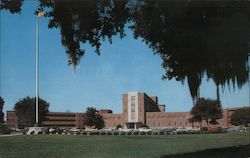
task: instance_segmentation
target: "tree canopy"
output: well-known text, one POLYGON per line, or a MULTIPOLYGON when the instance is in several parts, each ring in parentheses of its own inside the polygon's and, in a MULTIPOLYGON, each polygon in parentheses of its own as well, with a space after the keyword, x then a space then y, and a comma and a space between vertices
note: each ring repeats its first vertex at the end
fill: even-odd
POLYGON ((230 120, 230 123, 237 126, 241 125, 242 126, 246 126, 250 125, 250 107, 243 107, 245 108, 241 108, 232 113, 230 120))
POLYGON ((100 129, 104 127, 104 122, 102 117, 96 109, 92 107, 88 107, 85 113, 85 119, 84 124, 87 126, 93 127, 94 126, 95 128, 100 129))
MULTIPOLYGON (((125 36, 124 30, 126 25, 128 25, 135 38, 139 37, 163 59, 162 67, 166 70, 163 79, 170 79, 174 78, 178 81, 184 82, 185 78, 187 80, 192 98, 195 102, 199 96, 199 88, 203 77, 206 76, 214 81, 217 87, 217 99, 219 99, 219 87, 231 86, 241 88, 248 80, 248 74, 249 70, 248 61, 248 57, 250 50, 250 2, 246 0, 232 1, 199 1, 189 0, 175 1, 169 0, 165 1, 159 0, 102 0, 96 1, 40 0, 38 9, 47 11, 46 17, 50 19, 48 26, 50 28, 59 28, 61 31, 61 40, 62 44, 65 48, 69 58, 69 63, 76 67, 86 52, 84 48, 81 44, 89 44, 96 49, 96 53, 100 55, 100 48, 103 40, 108 39, 112 44, 112 37, 118 35, 122 38, 125 36)), ((4 0, 1 6, 2 9, 8 9, 12 12, 20 12, 21 0, 15 4, 10 5, 11 2, 4 0)))
POLYGON ((4 120, 4 115, 3 110, 4 100, 0 95, 0 125, 3 124, 4 120))
MULTIPOLYGON (((17 115, 18 119, 18 124, 19 128, 29 127, 33 126, 36 122, 35 121, 36 115, 35 110, 36 112, 35 103, 35 97, 31 98, 30 97, 26 97, 21 99, 15 104, 14 109, 17 115)), ((38 100, 39 106, 38 111, 39 109, 38 114, 39 121, 38 123, 40 124, 42 120, 44 115, 48 112, 49 104, 49 103, 44 100, 40 98, 38 100)))
POLYGON ((216 120, 221 118, 223 117, 222 110, 220 103, 220 101, 216 100, 215 100, 200 98, 194 106, 192 107, 191 112, 192 118, 191 116, 190 121, 195 122, 200 122, 203 120, 205 120, 207 124, 207 125, 212 124, 217 124, 217 122, 216 120))

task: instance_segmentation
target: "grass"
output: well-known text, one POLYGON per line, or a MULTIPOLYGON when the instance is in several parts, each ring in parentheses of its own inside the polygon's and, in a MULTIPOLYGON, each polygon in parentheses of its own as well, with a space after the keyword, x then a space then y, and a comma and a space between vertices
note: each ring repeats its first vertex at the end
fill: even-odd
POLYGON ((181 154, 169 155, 163 156, 160 158, 249 158, 250 156, 250 145, 241 145, 243 146, 231 147, 221 148, 213 149, 209 149, 201 151, 199 151, 188 153, 181 154))
POLYGON ((164 155, 169 155, 187 153, 216 148, 222 148, 249 144, 249 133, 242 133, 211 134, 201 135, 174 135, 166 136, 81 136, 51 135, 25 136, 4 137, 0 139, 0 158, 34 158, 38 157, 55 158, 110 158, 114 157, 125 158, 141 158, 164 157, 164 155))

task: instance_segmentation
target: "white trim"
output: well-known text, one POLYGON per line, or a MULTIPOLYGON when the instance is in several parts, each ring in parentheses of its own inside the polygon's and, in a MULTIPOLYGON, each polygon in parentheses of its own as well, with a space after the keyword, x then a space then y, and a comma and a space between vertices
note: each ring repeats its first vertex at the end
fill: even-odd
POLYGON ((127 102, 128 108, 128 122, 138 122, 138 103, 139 93, 137 92, 128 92, 128 104, 127 102), (135 118, 132 119, 131 116, 131 97, 134 96, 135 98, 135 118))

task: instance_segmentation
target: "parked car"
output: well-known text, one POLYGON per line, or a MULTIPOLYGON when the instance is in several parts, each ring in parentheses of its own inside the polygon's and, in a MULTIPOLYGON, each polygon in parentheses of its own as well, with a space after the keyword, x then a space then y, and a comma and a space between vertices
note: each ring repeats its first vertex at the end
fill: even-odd
POLYGON ((238 127, 231 127, 226 130, 229 132, 240 131, 240 128, 238 127))
POLYGON ((227 129, 226 129, 219 127, 209 127, 208 130, 209 133, 223 133, 227 132, 227 129))
POLYGON ((61 134, 63 130, 57 127, 53 128, 49 128, 48 132, 54 134, 56 133, 61 134))
POLYGON ((174 129, 176 128, 164 128, 159 131, 161 132, 170 133, 176 130, 174 129))
POLYGON ((123 132, 132 132, 133 130, 134 129, 123 128, 119 128, 118 131, 123 132))
POLYGON ((150 127, 145 126, 144 127, 140 127, 139 130, 139 132, 152 132, 152 129, 148 128, 150 127))
POLYGON ((31 135, 36 134, 34 135, 43 134, 41 133, 45 132, 46 129, 43 127, 29 127, 28 131, 26 133, 27 135, 31 135))
POLYGON ((67 131, 72 132, 80 132, 80 129, 76 128, 71 128, 67 131))
POLYGON ((98 130, 95 128, 85 128, 85 132, 94 132, 98 130))
POLYGON ((184 127, 179 127, 175 130, 176 132, 177 133, 187 133, 188 130, 184 127))
POLYGON ((99 130, 101 132, 111 132, 113 130, 109 128, 104 128, 99 130))

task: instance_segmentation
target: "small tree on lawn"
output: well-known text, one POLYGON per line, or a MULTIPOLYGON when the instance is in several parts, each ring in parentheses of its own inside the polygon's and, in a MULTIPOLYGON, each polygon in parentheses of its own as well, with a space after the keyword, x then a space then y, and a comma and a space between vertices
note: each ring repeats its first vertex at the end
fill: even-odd
POLYGON ((249 123, 250 125, 250 107, 243 107, 245 108, 241 108, 237 110, 234 112, 233 113, 231 116, 230 123, 237 126, 248 126, 249 123))
POLYGON ((84 123, 85 125, 93 127, 94 126, 99 129, 103 128, 104 126, 104 122, 102 117, 95 108, 91 107, 88 107, 85 114, 85 121, 84 123))
POLYGON ((206 99, 202 98, 197 101, 197 102, 193 107, 191 110, 191 114, 192 116, 190 120, 193 121, 200 122, 203 120, 205 120, 207 124, 208 127, 210 122, 210 124, 217 124, 217 122, 216 120, 221 118, 223 117, 222 110, 221 106, 220 101, 216 100, 206 99))
MULTIPOLYGON (((18 117, 18 124, 19 128, 29 127, 34 125, 35 123, 36 114, 35 103, 35 97, 31 98, 30 97, 26 97, 21 99, 16 103, 14 108, 16 113, 18 117)), ((44 100, 40 98, 38 99, 39 105, 38 114, 39 120, 39 124, 40 124, 44 115, 48 112, 49 104, 49 103, 44 100)))

